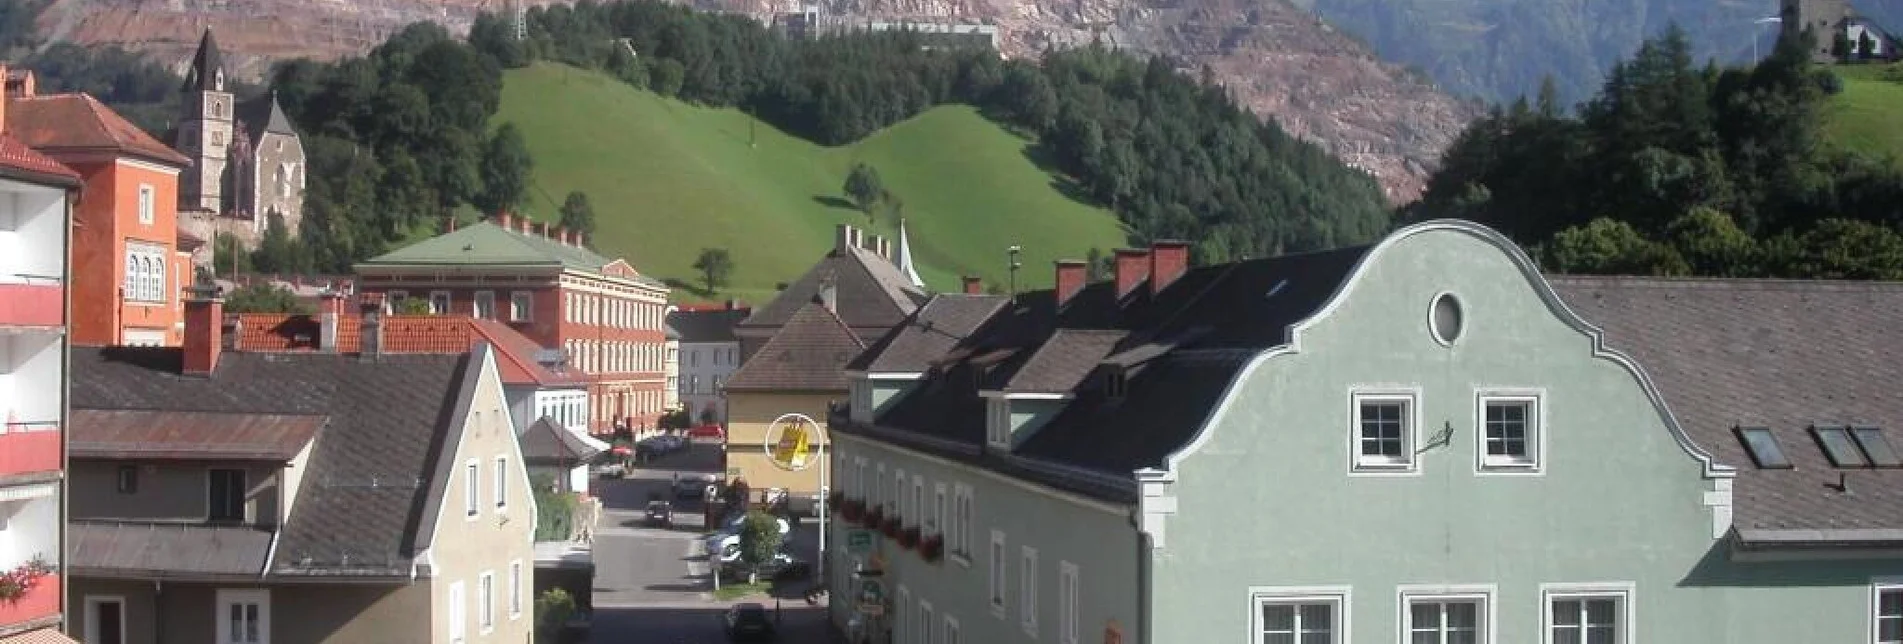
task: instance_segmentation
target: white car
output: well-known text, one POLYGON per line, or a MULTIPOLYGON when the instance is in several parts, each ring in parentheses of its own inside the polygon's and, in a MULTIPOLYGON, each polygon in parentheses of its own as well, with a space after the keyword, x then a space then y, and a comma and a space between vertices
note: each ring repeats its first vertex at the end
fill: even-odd
MULTIPOLYGON (((741 519, 729 521, 720 531, 708 536, 704 543, 705 552, 711 555, 719 554, 723 559, 737 556, 740 540, 739 527, 741 519)), ((789 533, 791 528, 789 523, 783 518, 776 519, 778 530, 783 537, 789 533)))

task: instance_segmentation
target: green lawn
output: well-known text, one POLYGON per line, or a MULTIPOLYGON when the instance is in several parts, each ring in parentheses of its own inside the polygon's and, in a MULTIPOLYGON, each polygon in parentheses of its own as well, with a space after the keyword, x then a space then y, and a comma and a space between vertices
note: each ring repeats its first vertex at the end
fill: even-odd
POLYGON ((1832 68, 1844 81, 1844 91, 1832 98, 1826 130, 1830 140, 1850 150, 1878 156, 1888 156, 1903 162, 1903 83, 1884 79, 1884 71, 1893 67, 1886 65, 1840 65, 1832 68))
MULTIPOLYGON (((514 122, 523 130, 536 163, 529 215, 550 219, 568 190, 587 192, 599 217, 595 244, 607 254, 626 257, 643 273, 700 284, 692 265, 701 247, 728 247, 736 265, 732 287, 716 297, 736 296, 759 304, 771 298, 776 284, 794 280, 830 247, 835 223, 867 224, 862 213, 835 204, 848 170, 856 160, 871 163, 905 204, 908 232, 922 277, 936 290, 957 289, 957 274, 978 274, 1002 284, 1007 277, 1005 248, 1014 244, 1023 246, 1021 285, 1048 286, 1051 259, 1082 258, 1091 247, 1110 249, 1125 244, 1122 227, 1108 211, 1071 200, 1025 154, 1028 144, 965 107, 940 107, 848 146, 827 148, 787 135, 736 110, 697 107, 634 89, 603 75, 554 64, 507 71, 499 122, 514 122)), ((889 235, 893 224, 882 221, 872 228, 889 235)), ((694 297, 677 289, 679 300, 694 297)))

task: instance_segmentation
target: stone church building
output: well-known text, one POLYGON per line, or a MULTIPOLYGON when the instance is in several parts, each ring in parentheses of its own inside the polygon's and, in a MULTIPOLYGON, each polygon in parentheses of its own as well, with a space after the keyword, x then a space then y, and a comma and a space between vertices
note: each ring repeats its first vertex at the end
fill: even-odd
MULTIPOLYGON (((214 35, 208 28, 185 75, 181 102, 182 112, 171 138, 176 149, 194 161, 179 177, 180 228, 201 239, 212 240, 218 232, 236 236, 247 248, 255 247, 273 213, 281 216, 294 235, 301 221, 306 181, 306 159, 300 137, 272 93, 244 102, 236 102, 214 35)), ((210 267, 213 244, 207 244, 193 256, 194 264, 210 267)))

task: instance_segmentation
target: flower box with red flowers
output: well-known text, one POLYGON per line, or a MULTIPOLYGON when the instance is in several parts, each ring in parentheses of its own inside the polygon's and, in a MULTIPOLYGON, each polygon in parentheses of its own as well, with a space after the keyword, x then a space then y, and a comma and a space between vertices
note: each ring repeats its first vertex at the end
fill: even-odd
POLYGON ((899 532, 898 541, 902 548, 911 549, 917 547, 921 540, 922 532, 920 528, 915 526, 905 527, 899 532))
POLYGON ((864 516, 862 525, 868 528, 877 529, 881 527, 885 517, 885 512, 882 505, 874 505, 864 516))
POLYGON ((879 526, 880 530, 885 537, 896 539, 899 537, 902 525, 899 517, 895 516, 887 516, 879 526))
POLYGON ((843 491, 832 491, 826 498, 826 506, 833 509, 835 513, 839 512, 841 508, 845 505, 845 497, 843 491))
POLYGON ((856 523, 864 518, 865 510, 863 501, 852 499, 844 499, 839 507, 839 512, 841 519, 850 522, 856 523))
POLYGON ((37 556, 29 561, 11 570, 0 572, 0 602, 15 603, 20 601, 39 584, 42 579, 52 574, 53 570, 42 558, 37 556))
POLYGON ((944 542, 943 535, 939 534, 933 534, 923 538, 918 547, 918 552, 925 561, 935 563, 942 559, 944 542))

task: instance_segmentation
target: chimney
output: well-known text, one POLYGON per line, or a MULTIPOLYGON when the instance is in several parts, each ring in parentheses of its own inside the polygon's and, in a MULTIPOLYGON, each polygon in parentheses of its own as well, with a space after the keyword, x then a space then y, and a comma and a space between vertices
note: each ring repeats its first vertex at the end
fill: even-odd
POLYGON ((445 233, 452 233, 456 231, 457 227, 457 220, 453 215, 447 218, 445 226, 445 233))
POLYGON ((1155 240, 1151 246, 1150 286, 1152 295, 1159 293, 1183 275, 1187 270, 1189 243, 1181 240, 1155 240))
POLYGON ((739 300, 732 298, 730 298, 725 301, 725 309, 729 311, 735 310, 739 308, 739 300))
POLYGON ((345 298, 341 292, 330 290, 322 294, 320 304, 318 350, 325 352, 334 352, 338 349, 340 321, 342 316, 345 298))
POLYGON ((961 277, 962 284, 964 293, 970 295, 978 295, 983 294, 983 282, 981 277, 967 275, 961 277))
POLYGON ((383 295, 373 294, 359 298, 360 302, 361 321, 360 358, 364 360, 372 360, 381 353, 383 310, 383 295))
POLYGON ((832 277, 828 276, 822 282, 816 296, 816 300, 829 311, 836 313, 836 288, 832 277))
POLYGON ((531 233, 531 226, 534 222, 526 217, 519 217, 516 219, 519 233, 526 235, 531 233))
POLYGON ((10 77, 11 71, 4 63, 0 63, 0 82, 4 82, 4 95, 0 95, 0 132, 4 132, 6 123, 6 108, 7 104, 15 95, 14 88, 14 84, 10 77))
POLYGON ((18 70, 0 67, 0 78, 5 78, 5 95, 12 98, 33 97, 37 95, 36 86, 36 75, 30 70, 18 70))
POLYGON ((837 224, 835 232, 835 245, 834 254, 838 256, 844 256, 848 254, 848 250, 854 243, 854 234, 855 230, 850 224, 837 224))
POLYGON ((493 218, 493 223, 498 226, 506 230, 513 230, 513 224, 512 217, 507 211, 502 211, 495 214, 493 218))
POLYGON ((1055 268, 1055 286, 1054 293, 1057 305, 1061 306, 1081 291, 1086 282, 1086 262, 1079 260, 1058 260, 1054 262, 1055 268))
POLYGON ((223 301, 216 287, 200 287, 192 289, 191 299, 185 301, 184 314, 186 327, 183 342, 183 366, 182 371, 185 375, 208 376, 214 371, 224 344, 223 332, 224 328, 223 301))
POLYGON ((1144 281, 1149 268, 1149 250, 1143 249, 1120 248, 1115 250, 1114 279, 1116 286, 1116 295, 1119 300, 1130 293, 1133 289, 1144 281))
POLYGON ((878 251, 881 256, 888 260, 892 260, 892 247, 891 240, 883 236, 878 236, 878 251))

